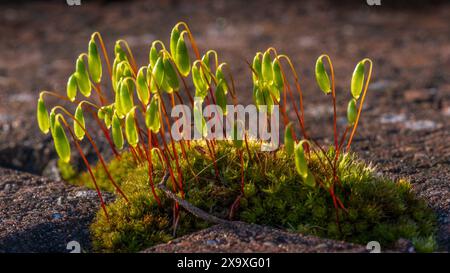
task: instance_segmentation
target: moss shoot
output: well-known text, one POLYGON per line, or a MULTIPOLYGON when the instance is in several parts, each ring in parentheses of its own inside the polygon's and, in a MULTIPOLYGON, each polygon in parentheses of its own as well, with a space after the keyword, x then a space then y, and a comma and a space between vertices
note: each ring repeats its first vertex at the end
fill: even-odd
MULTIPOLYGON (((433 212, 414 193, 406 180, 394 181, 377 175, 374 169, 350 153, 339 155, 337 173, 341 185, 336 187, 335 194, 342 200, 345 210, 336 210, 329 192, 323 188, 306 186, 295 169, 294 158, 286 154, 283 149, 269 153, 260 151, 260 143, 251 140, 244 154, 245 194, 235 215, 235 220, 271 226, 287 230, 329 238, 364 244, 375 239, 385 248, 391 247, 400 237, 412 240, 417 250, 427 252, 435 250, 436 244, 434 237, 436 220, 433 212)), ((148 167, 146 163, 136 163, 130 153, 126 152, 121 155, 121 160, 113 159, 107 167, 129 199, 129 203, 119 196, 113 203, 108 204, 109 222, 101 209, 91 227, 93 245, 97 251, 116 252, 138 251, 150 246, 168 241, 174 238, 173 221, 173 201, 157 190, 163 206, 159 207, 151 191, 148 176, 148 167)), ((185 160, 180 161, 183 174, 185 197, 190 203, 218 217, 227 218, 233 203, 240 193, 240 160, 236 148, 228 141, 217 141, 216 159, 220 177, 216 178, 212 159, 208 156, 206 144, 201 141, 191 142, 191 148, 186 151, 189 163, 185 160)), ((319 151, 309 153, 308 166, 314 175, 330 186, 333 181, 328 181, 333 175, 325 157, 334 158, 334 152, 331 147, 325 154, 319 151)), ((209 224, 181 209, 176 235, 180 236, 207 227, 209 224)), ((102 168, 98 166, 94 172, 101 189, 113 192, 115 191, 102 168)), ((164 174, 164 166, 155 156, 154 161, 154 181, 159 184, 164 174)), ((94 188, 88 174, 84 173, 70 181, 94 188)), ((173 186, 170 178, 167 182, 168 189, 173 186)))

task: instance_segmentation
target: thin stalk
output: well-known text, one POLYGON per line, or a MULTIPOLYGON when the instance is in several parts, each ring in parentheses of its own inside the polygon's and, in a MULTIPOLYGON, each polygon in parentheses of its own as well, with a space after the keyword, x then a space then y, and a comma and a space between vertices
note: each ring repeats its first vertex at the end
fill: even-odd
POLYGON ((329 56, 325 54, 326 55, 322 55, 327 59, 330 69, 331 75, 332 93, 333 111, 333 121, 334 135, 335 151, 339 150, 338 149, 338 142, 337 123, 336 103, 335 84, 335 80, 334 69, 331 60, 329 56))
POLYGON ((81 147, 80 147, 78 139, 75 136, 73 132, 67 122, 64 118, 65 117, 61 116, 61 119, 63 123, 69 132, 81 157, 90 175, 96 189, 97 194, 100 200, 102 209, 103 210, 108 221, 109 221, 109 216, 107 212, 106 206, 100 190, 97 183, 96 179, 94 175, 91 167, 88 161, 85 156, 84 152, 83 152, 81 147))
POLYGON ((148 150, 147 154, 148 166, 148 170, 149 182, 153 196, 154 196, 156 201, 157 201, 159 207, 163 207, 162 206, 160 199, 155 190, 155 188, 153 178, 153 165, 151 153, 152 148, 152 144, 151 140, 152 136, 150 129, 147 129, 148 139, 148 150))
POLYGON ((280 69, 286 82, 286 87, 292 100, 292 103, 297 116, 299 117, 300 116, 300 125, 302 126, 302 131, 304 139, 308 139, 308 137, 306 131, 306 127, 304 121, 304 114, 303 97, 303 93, 299 82, 299 78, 296 70, 292 62, 288 56, 281 54, 283 55, 278 55, 277 58, 286 60, 291 70, 291 72, 294 77, 295 84, 298 95, 299 93, 299 98, 300 110, 301 116, 298 112, 297 106, 294 99, 292 90, 291 90, 290 86, 286 77, 286 75, 280 61, 280 69))
POLYGON ((243 196, 244 198, 244 166, 243 153, 241 149, 239 149, 238 154, 239 154, 241 169, 241 180, 240 193, 235 200, 230 208, 229 219, 232 220, 236 211, 240 205, 240 201, 243 196))
POLYGON ((125 40, 121 39, 119 40, 118 41, 118 42, 124 45, 125 45, 125 46, 127 50, 127 52, 131 60, 133 71, 134 69, 134 73, 138 72, 137 71, 137 65, 135 59, 131 50, 128 43, 125 40))
MULTIPOLYGON (((176 150, 176 146, 171 132, 171 125, 168 116, 164 101, 161 96, 160 91, 158 91, 161 102, 162 110, 167 125, 171 143, 176 165, 177 170, 178 174, 178 183, 183 196, 184 196, 183 186, 182 181, 183 180, 182 175, 181 169, 180 167, 178 154, 176 150)), ((161 126, 164 127, 164 126, 165 125, 161 126)))
POLYGON ((58 109, 62 111, 78 124, 83 131, 94 149, 95 152, 101 163, 101 164, 105 171, 109 179, 113 185, 122 197, 128 202, 129 202, 128 198, 126 196, 120 188, 116 183, 108 170, 108 169, 102 155, 101 154, 97 146, 93 140, 89 133, 79 121, 68 111, 63 107, 61 106, 56 106, 52 109, 58 109))

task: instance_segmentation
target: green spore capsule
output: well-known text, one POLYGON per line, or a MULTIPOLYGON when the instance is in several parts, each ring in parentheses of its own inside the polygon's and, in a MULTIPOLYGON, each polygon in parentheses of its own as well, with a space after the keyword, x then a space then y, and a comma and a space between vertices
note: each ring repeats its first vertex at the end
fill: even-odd
POLYGON ((261 58, 261 54, 259 53, 257 54, 256 54, 253 60, 252 67, 253 71, 252 72, 252 77, 254 85, 257 85, 259 80, 261 80, 262 76, 262 69, 261 58))
POLYGON ((273 80, 273 75, 272 64, 269 51, 267 51, 263 54, 262 65, 262 75, 263 81, 264 81, 270 84, 273 80))
POLYGON ((155 81, 159 88, 161 88, 163 84, 165 74, 164 71, 164 65, 162 57, 158 57, 158 58, 152 71, 153 79, 155 81))
POLYGON ((351 91, 352 95, 355 100, 358 100, 362 91, 364 80, 364 62, 360 61, 356 66, 353 73, 351 81, 351 91))
POLYGON ((282 74, 280 64, 278 60, 276 59, 273 60, 272 66, 274 81, 274 86, 279 90, 283 89, 284 83, 283 75, 282 74))
POLYGON ((125 134, 128 142, 132 147, 136 147, 138 143, 139 139, 138 138, 138 134, 135 119, 135 108, 137 107, 133 107, 127 114, 125 120, 125 134))
POLYGON ((185 77, 189 76, 190 68, 190 60, 188 50, 184 40, 184 35, 181 34, 177 44, 176 54, 175 58, 175 62, 181 74, 185 77))
POLYGON ((126 81, 124 81, 121 83, 120 90, 120 101, 121 111, 123 111, 123 113, 126 113, 130 111, 133 106, 133 102, 131 93, 129 89, 129 87, 126 81))
POLYGON ((347 111, 347 117, 348 123, 349 125, 353 125, 356 121, 357 113, 356 101, 355 99, 351 99, 348 104, 347 111))
POLYGON ((315 71, 316 80, 318 84, 320 89, 326 94, 330 93, 331 91, 330 85, 330 81, 327 73, 326 73, 324 65, 322 60, 322 56, 318 58, 316 62, 315 71))
POLYGON ((126 112, 124 112, 122 108, 121 97, 120 93, 122 82, 119 82, 118 87, 118 92, 116 92, 114 106, 116 110, 117 115, 121 118, 123 118, 126 112))
POLYGON ((311 171, 308 170, 308 172, 306 176, 301 178, 303 178, 303 180, 304 184, 308 186, 314 188, 316 184, 314 176, 311 172, 311 171))
POLYGON ((101 81, 102 73, 102 66, 100 57, 97 46, 93 38, 91 38, 88 48, 88 62, 89 74, 90 74, 93 81, 93 82, 98 83, 101 81))
POLYGON ((76 78, 74 74, 72 74, 69 78, 67 82, 67 86, 66 90, 67 92, 67 96, 71 102, 75 101, 76 95, 77 95, 77 91, 78 85, 77 87, 77 82, 76 78))
POLYGON ((97 115, 99 119, 104 119, 105 115, 105 111, 106 111, 104 106, 103 106, 99 108, 97 112, 97 115))
POLYGON ((223 67, 227 64, 223 63, 219 65, 216 71, 216 80, 219 82, 223 81, 223 88, 226 95, 228 92, 229 87, 227 81, 226 82, 225 76, 223 72, 223 67))
POLYGON ((138 98, 144 105, 147 105, 149 101, 149 89, 147 83, 146 75, 143 71, 147 68, 145 67, 141 67, 138 72, 136 78, 136 86, 138 98))
POLYGON ((285 130, 284 141, 284 146, 285 150, 288 155, 293 155, 294 153, 295 144, 292 133, 291 128, 292 130, 292 124, 291 122, 286 126, 285 130))
POLYGON ((180 37, 180 33, 177 25, 172 29, 170 39, 170 52, 171 54, 174 59, 176 58, 177 50, 177 44, 180 37))
POLYGON ((178 78, 177 73, 171 62, 167 56, 165 56, 163 60, 164 67, 164 71, 165 81, 168 85, 173 91, 178 91, 179 89, 179 82, 178 78))
POLYGON ((116 114, 114 112, 112 119, 112 136, 114 145, 119 149, 122 149, 124 144, 124 140, 121 125, 120 120, 116 114))
POLYGON ((308 168, 307 161, 305 156, 303 147, 304 141, 300 141, 295 147, 294 153, 295 155, 295 164, 297 172, 304 178, 306 178, 308 174, 309 169, 308 168))
POLYGON ((76 62, 76 68, 75 75, 80 92, 86 97, 90 97, 91 91, 91 84, 89 78, 89 76, 86 70, 84 61, 82 57, 78 57, 78 58, 76 62))
POLYGON ((85 121, 83 112, 81 104, 79 104, 76 109, 75 113, 74 117, 75 115, 76 122, 75 120, 73 121, 74 131, 75 134, 78 139, 78 140, 82 140, 84 138, 85 132, 85 121))
POLYGON ((54 110, 52 109, 50 113, 50 119, 49 117, 50 123, 50 131, 53 136, 53 132, 56 119, 56 114, 54 110))
POLYGON ((38 125, 41 131, 45 134, 46 134, 49 132, 50 124, 48 112, 45 106, 45 104, 41 96, 38 100, 37 107, 37 117, 38 125))
POLYGON ((69 142, 65 132, 61 124, 58 119, 57 117, 55 123, 53 130, 53 133, 54 145, 57 153, 59 157, 63 162, 67 163, 70 161, 71 151, 69 142))
POLYGON ((207 54, 203 55, 201 62, 201 70, 202 70, 206 80, 209 85, 211 82, 211 77, 210 60, 209 53, 205 53, 207 54))
POLYGON ((145 121, 146 125, 151 131, 155 133, 159 132, 161 125, 160 118, 159 105, 159 101, 157 97, 153 96, 150 103, 147 107, 145 115, 145 121))
MULTIPOLYGON (((155 44, 153 43, 150 49, 149 56, 149 63, 151 68, 153 68, 154 67, 159 56, 158 52, 157 52, 155 44)), ((150 70, 151 72, 151 69, 150 70)))
POLYGON ((113 112, 112 108, 108 107, 107 106, 105 113, 104 119, 105 125, 107 128, 108 130, 111 126, 112 120, 112 116, 113 112))
POLYGON ((193 111, 194 117, 194 125, 196 130, 200 133, 201 133, 202 137, 206 137, 207 135, 207 129, 206 122, 203 116, 202 109, 202 101, 198 100, 197 99, 194 103, 193 111))
POLYGON ((120 41, 116 41, 114 49, 114 53, 116 57, 117 56, 121 61, 123 61, 127 60, 126 54, 124 50, 122 48, 120 44, 120 41))
POLYGON ((197 65, 194 65, 192 68, 192 79, 194 84, 195 90, 195 96, 204 99, 207 95, 208 86, 207 85, 200 69, 197 65))
POLYGON ((216 88, 215 95, 217 105, 220 106, 224 115, 227 115, 227 105, 226 88, 226 83, 222 80, 220 80, 216 88))
POLYGON ((268 87, 268 90, 270 91, 271 97, 272 95, 274 99, 275 99, 278 103, 280 99, 280 89, 274 85, 272 85, 268 87))

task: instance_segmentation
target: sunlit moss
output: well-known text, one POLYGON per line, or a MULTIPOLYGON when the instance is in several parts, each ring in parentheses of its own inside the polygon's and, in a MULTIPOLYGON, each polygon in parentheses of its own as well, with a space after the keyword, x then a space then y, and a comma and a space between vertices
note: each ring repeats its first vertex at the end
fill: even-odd
MULTIPOLYGON (((395 182, 377 175, 374 169, 351 154, 341 155, 338 160, 337 174, 341 183, 336 188, 336 194, 344 204, 345 210, 338 210, 339 221, 336 220, 336 211, 328 191, 320 187, 312 188, 303 184, 301 178, 295 169, 294 159, 281 149, 274 153, 261 152, 259 143, 251 141, 249 145, 250 157, 244 145, 245 187, 245 197, 241 199, 240 206, 235 216, 235 220, 272 226, 298 232, 363 244, 374 240, 378 241, 386 248, 392 246, 400 238, 412 239, 418 250, 429 251, 437 248, 434 238, 436 218, 433 212, 414 193, 406 180, 395 182)), ((136 164, 130 153, 123 153, 120 161, 114 158, 108 165, 111 173, 129 199, 129 205, 119 196, 114 203, 108 204, 109 222, 105 218, 104 213, 100 210, 91 228, 94 246, 99 251, 137 251, 149 246, 173 239, 173 202, 157 191, 163 205, 159 208, 149 186, 147 162, 136 164)), ((217 141, 216 156, 220 179, 216 179, 213 162, 203 142, 191 142, 191 149, 187 151, 188 160, 181 160, 184 185, 187 200, 196 206, 212 214, 222 218, 228 217, 230 207, 240 192, 240 163, 238 154, 232 144, 226 141, 217 141)), ((318 151, 309 155, 308 168, 326 185, 332 185, 329 164, 324 154, 318 151)), ((183 235, 208 226, 209 224, 182 210, 176 235, 183 235)), ((102 189, 114 191, 102 168, 98 166, 94 169, 97 181, 102 189)), ((154 181, 158 184, 164 174, 161 165, 156 159, 154 169, 154 181)), ((72 182, 93 186, 85 173, 72 182)), ((328 158, 334 158, 334 152, 331 148, 327 153, 328 158)), ((171 178, 167 186, 171 188, 171 178)))

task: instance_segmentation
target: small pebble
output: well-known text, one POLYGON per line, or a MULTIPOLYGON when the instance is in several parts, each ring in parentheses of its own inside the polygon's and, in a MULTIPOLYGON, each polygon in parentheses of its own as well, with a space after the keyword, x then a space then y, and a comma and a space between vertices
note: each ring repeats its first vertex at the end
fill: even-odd
POLYGON ((206 244, 210 246, 214 246, 218 245, 218 242, 215 240, 208 240, 207 239, 206 244))
POLYGON ((429 120, 419 120, 415 121, 411 120, 404 123, 405 127, 406 128, 415 131, 427 130, 431 130, 435 129, 439 127, 440 126, 433 121, 429 120))
POLYGON ((52 214, 52 219, 57 220, 61 219, 62 217, 63 216, 59 213, 56 213, 52 214))
POLYGON ((406 120, 406 116, 403 114, 395 114, 391 113, 389 114, 385 114, 380 117, 380 123, 384 124, 388 124, 404 122, 406 120))

